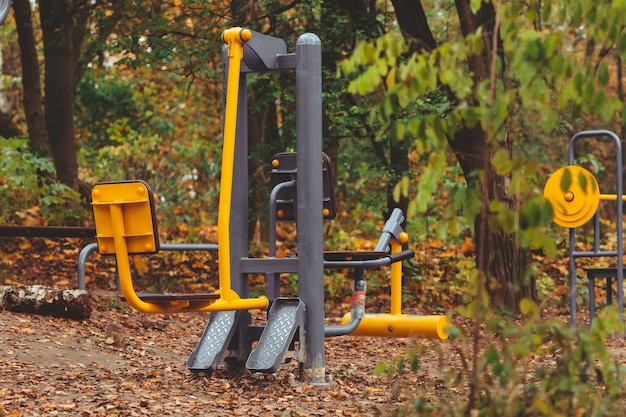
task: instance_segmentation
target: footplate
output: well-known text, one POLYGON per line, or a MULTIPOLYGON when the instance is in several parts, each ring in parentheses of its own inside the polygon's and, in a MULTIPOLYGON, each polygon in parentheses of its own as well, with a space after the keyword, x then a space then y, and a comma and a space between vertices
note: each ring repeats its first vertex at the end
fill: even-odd
POLYGON ((241 311, 219 311, 211 313, 209 321, 204 331, 196 348, 190 355, 186 363, 186 367, 193 372, 211 372, 215 371, 228 347, 237 327, 241 311))
MULTIPOLYGON (((276 371, 282 362, 298 330, 301 339, 304 333, 305 307, 304 303, 298 298, 279 298, 274 301, 269 311, 267 323, 265 328, 254 351, 251 352, 246 363, 246 368, 252 371, 272 373, 276 371)), ((300 339, 300 348, 303 349, 302 342, 300 339)))

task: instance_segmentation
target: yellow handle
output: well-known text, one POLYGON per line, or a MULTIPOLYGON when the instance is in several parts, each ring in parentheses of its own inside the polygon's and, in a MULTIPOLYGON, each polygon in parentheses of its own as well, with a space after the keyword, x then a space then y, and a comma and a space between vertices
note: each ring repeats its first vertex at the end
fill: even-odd
POLYGON ((219 286, 221 290, 221 297, 227 301, 238 298, 237 294, 231 291, 230 250, 230 206, 231 206, 236 134, 236 129, 238 106, 238 99, 240 72, 240 63, 243 56, 243 42, 251 39, 252 35, 250 29, 236 28, 231 28, 223 31, 222 38, 227 45, 229 61, 228 68, 227 88, 224 127, 224 137, 222 159, 222 173, 220 187, 220 193, 218 213, 218 254, 219 286))
MULTIPOLYGON (((402 298, 402 261, 394 262, 391 266, 391 294, 390 311, 392 315, 397 315, 401 314, 402 298)), ((399 253, 402 249, 402 245, 393 238, 391 241, 391 253, 394 254, 399 253)))
POLYGON ((211 305, 198 309, 202 311, 238 310, 245 309, 267 308, 269 304, 267 297, 263 296, 257 298, 241 299, 231 286, 230 251, 230 218, 235 151, 241 59, 243 58, 243 43, 252 38, 252 33, 249 29, 236 27, 225 30, 222 35, 222 40, 227 44, 229 57, 224 126, 224 137, 222 157, 222 173, 220 185, 220 195, 218 211, 218 256, 219 288, 220 299, 211 305))

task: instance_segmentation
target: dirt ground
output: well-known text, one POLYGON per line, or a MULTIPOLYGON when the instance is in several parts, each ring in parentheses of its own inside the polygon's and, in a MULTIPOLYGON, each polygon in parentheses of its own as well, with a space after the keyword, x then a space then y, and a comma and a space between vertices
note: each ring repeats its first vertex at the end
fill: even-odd
MULTIPOLYGON (((197 342, 207 320, 207 314, 146 315, 126 309, 105 308, 110 298, 100 296, 97 302, 99 306, 89 319, 81 321, 50 317, 6 312, 0 314, 0 415, 38 416, 43 415, 91 416, 186 415, 232 416, 236 415, 263 416, 368 415, 390 415, 403 400, 393 388, 393 381, 374 372, 376 366, 408 351, 414 344, 415 340, 348 337, 328 339, 326 346, 327 377, 332 380, 328 388, 321 388, 300 382, 297 377, 298 367, 295 362, 283 364, 275 374, 230 374, 221 369, 209 377, 194 376, 185 367, 185 361, 197 342)), ((429 368, 428 377, 435 381, 440 377, 434 352, 431 365, 425 357, 423 364, 429 368)))
MULTIPOLYGON (((112 290, 111 278, 115 269, 111 264, 90 264, 88 290, 93 297, 94 308, 90 318, 81 321, 45 316, 0 311, 0 416, 201 416, 373 416, 404 415, 415 399, 446 404, 453 408, 467 398, 467 383, 450 384, 445 382, 446 374, 462 367, 461 357, 471 355, 472 345, 467 339, 431 340, 347 337, 326 339, 326 374, 330 381, 327 387, 315 387, 298 380, 298 363, 294 361, 282 365, 275 374, 231 373, 221 369, 209 376, 196 376, 186 369, 185 362, 195 347, 208 320, 208 314, 147 315, 129 309, 112 290), (401 374, 380 372, 381 366, 412 356, 418 358, 419 367, 401 374)), ((59 288, 75 288, 77 246, 75 242, 64 245, 47 242, 45 248, 20 246, 19 251, 3 243, 0 271, 4 284, 43 284, 59 288)), ((626 343, 623 338, 611 338, 607 348, 619 363, 626 365, 626 343)), ((327 306, 328 324, 335 324, 349 308, 349 303, 327 306)), ((547 318, 557 317, 568 323, 567 310, 554 305, 540 313, 547 318)), ((403 310, 410 314, 431 314, 412 297, 403 310)), ((578 311, 579 328, 589 326, 585 311, 578 311)), ((196 263, 191 259, 186 265, 196 274, 196 263)), ((381 311, 370 304, 368 292, 368 312, 381 311)), ((461 328, 464 323, 452 322, 461 328)))

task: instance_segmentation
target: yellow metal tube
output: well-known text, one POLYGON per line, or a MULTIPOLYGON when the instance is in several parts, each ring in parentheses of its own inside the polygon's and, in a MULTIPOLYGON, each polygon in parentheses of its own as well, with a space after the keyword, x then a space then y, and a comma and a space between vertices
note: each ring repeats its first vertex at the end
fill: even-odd
POLYGON ((251 30, 239 28, 231 28, 223 31, 222 38, 228 48, 228 70, 223 142, 222 164, 218 213, 218 257, 219 285, 221 292, 221 297, 227 301, 238 298, 237 294, 231 290, 230 251, 230 211, 231 207, 236 133, 240 71, 240 66, 243 55, 243 42, 249 40, 252 35, 251 30))
POLYGON ((242 310, 263 309, 267 309, 269 305, 269 299, 265 296, 261 296, 256 298, 236 298, 228 300, 223 299, 219 299, 209 305, 203 307, 191 309, 187 311, 193 311, 210 312, 219 311, 242 310))
MULTIPOLYGON (((600 200, 607 201, 616 201, 617 199, 617 195, 615 194, 600 194, 599 197, 600 200)), ((626 196, 623 195, 622 197, 622 201, 626 201, 626 196)))
MULTIPOLYGON (((449 326, 449 322, 446 316, 440 315, 429 315, 425 316, 398 314, 366 314, 355 331, 350 335, 363 336, 405 338, 413 337, 418 338, 427 338, 444 340, 448 338, 448 334, 445 329, 449 326)), ((350 313, 347 313, 342 320, 342 325, 348 323, 350 319, 350 313)))
MULTIPOLYGON (((391 314, 401 314, 402 298, 402 262, 394 262, 391 266, 391 302, 390 300, 391 308, 391 314)), ((391 245, 391 253, 395 254, 402 251, 402 245, 393 238, 390 243, 391 245)))
POLYGON ((175 305, 163 305, 145 302, 140 299, 133 288, 127 244, 125 236, 123 209, 121 204, 110 204, 110 212, 118 271, 121 291, 127 302, 131 307, 139 311, 147 313, 171 313, 185 308, 187 304, 182 303, 175 305))

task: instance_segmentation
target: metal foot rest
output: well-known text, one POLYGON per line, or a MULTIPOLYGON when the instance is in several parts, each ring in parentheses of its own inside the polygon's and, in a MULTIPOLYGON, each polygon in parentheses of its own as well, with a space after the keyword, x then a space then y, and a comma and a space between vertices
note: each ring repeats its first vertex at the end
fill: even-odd
MULTIPOLYGON (((246 364, 246 368, 252 371, 272 373, 276 371, 282 362, 289 347, 291 346, 297 331, 300 330, 300 335, 304 333, 305 310, 305 305, 300 299, 278 298, 273 303, 268 314, 268 321, 255 349, 249 356, 246 364)), ((298 351, 302 352, 304 347, 300 345, 298 351)))
MULTIPOLYGON (((186 301, 202 301, 215 300, 220 298, 219 294, 213 293, 174 293, 170 294, 152 293, 146 293, 142 294, 136 294, 142 301, 151 302, 163 302, 186 301)), ((122 296, 121 298, 124 302, 126 298, 122 296)))
POLYGON ((212 372, 216 370, 224 355, 227 350, 237 328, 238 322, 241 316, 241 311, 228 310, 230 311, 219 311, 211 313, 209 322, 204 330, 195 350, 191 353, 186 363, 186 368, 193 372, 212 372))
MULTIPOLYGON (((612 280, 617 278, 617 268, 590 268, 586 269, 588 281, 589 303, 589 307, 590 325, 595 315, 595 279, 606 279, 606 288, 605 286, 606 296, 606 305, 612 305, 612 280)), ((626 268, 623 273, 626 277, 626 268)))

